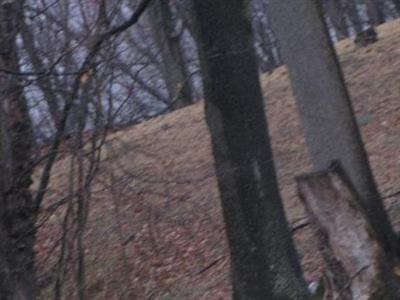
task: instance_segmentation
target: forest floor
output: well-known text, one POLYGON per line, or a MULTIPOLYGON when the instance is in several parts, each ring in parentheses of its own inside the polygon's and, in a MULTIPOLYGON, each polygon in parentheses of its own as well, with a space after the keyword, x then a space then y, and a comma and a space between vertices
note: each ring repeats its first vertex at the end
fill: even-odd
MULTIPOLYGON (((86 248, 86 267, 88 299, 159 299, 166 300, 191 299, 206 300, 229 299, 229 255, 225 237, 211 152, 209 136, 204 119, 203 102, 111 134, 107 141, 103 155, 103 163, 93 189, 85 240, 86 248)), ((340 41, 337 48, 376 180, 383 197, 400 190, 400 20, 385 24, 379 28, 379 41, 369 47, 357 49, 350 40, 340 41)), ((283 66, 269 75, 263 75, 261 79, 266 103, 266 110, 281 192, 288 218, 293 226, 306 222, 304 212, 296 194, 294 177, 311 170, 286 70, 283 66)), ((37 247, 39 271, 51 273, 50 262, 56 262, 60 250, 52 249, 59 233, 65 210, 61 209, 49 216, 43 208, 43 215, 49 219, 39 230, 37 247)), ((307 226, 293 232, 307 281, 319 280, 322 270, 321 261, 311 229, 307 226)), ((65 158, 59 161, 53 175, 47 206, 66 194, 69 160, 65 158)), ((396 228, 400 228, 400 197, 388 197, 385 202, 396 228)), ((65 287, 66 299, 75 299, 71 276, 65 287)), ((43 297, 50 292, 48 287, 43 297)))

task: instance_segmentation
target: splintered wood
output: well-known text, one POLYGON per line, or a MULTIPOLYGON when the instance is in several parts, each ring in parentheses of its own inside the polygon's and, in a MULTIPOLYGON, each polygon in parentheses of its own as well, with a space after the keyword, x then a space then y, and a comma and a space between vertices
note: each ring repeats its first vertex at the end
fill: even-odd
POLYGON ((315 226, 320 245, 320 249, 325 261, 326 272, 324 280, 325 295, 323 299, 358 300, 368 300, 399 299, 397 295, 397 286, 388 260, 373 231, 362 209, 358 203, 357 195, 345 179, 339 165, 335 164, 332 168, 325 171, 306 174, 296 178, 300 198, 304 205, 311 223, 315 226))

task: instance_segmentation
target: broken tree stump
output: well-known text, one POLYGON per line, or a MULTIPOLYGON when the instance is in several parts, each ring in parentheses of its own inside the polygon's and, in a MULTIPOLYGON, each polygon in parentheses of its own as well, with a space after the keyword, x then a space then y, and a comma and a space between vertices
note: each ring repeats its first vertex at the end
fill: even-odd
POLYGON ((328 170, 324 171, 306 174, 296 178, 299 195, 306 209, 310 221, 316 229, 321 251, 325 261, 326 269, 326 275, 324 281, 327 287, 324 299, 347 300, 390 300, 400 299, 398 292, 398 284, 393 274, 390 261, 385 254, 376 237, 375 233, 369 224, 366 215, 360 205, 356 193, 347 180, 339 164, 335 163, 328 170))

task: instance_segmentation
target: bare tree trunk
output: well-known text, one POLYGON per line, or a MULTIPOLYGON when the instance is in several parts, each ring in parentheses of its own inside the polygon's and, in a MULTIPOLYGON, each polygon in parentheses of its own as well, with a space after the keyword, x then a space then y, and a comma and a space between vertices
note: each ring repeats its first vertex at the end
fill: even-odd
POLYGON ((365 3, 367 8, 367 12, 372 24, 375 26, 379 25, 385 22, 384 8, 384 4, 383 1, 379 0, 365 0, 365 3))
POLYGON ((337 34, 338 40, 343 39, 349 37, 350 35, 349 29, 346 18, 346 12, 342 0, 325 0, 327 1, 323 1, 325 7, 326 13, 330 20, 337 34))
MULTIPOLYGON (((23 94, 23 87, 15 76, 0 77, 1 89, 1 119, 2 137, 1 142, 2 166, 6 165, 1 183, 0 208, 0 274, 5 276, 0 276, 0 291, 1 299, 8 300, 16 300, 36 299, 38 293, 35 275, 34 255, 35 227, 35 211, 30 190, 32 169, 32 158, 33 134, 27 104, 23 94)), ((17 53, 16 38, 20 20, 23 16, 22 13, 23 1, 18 2, 0 1, 0 42, 2 46, 0 54, 0 67, 16 73, 19 73, 19 61, 17 53)))
POLYGON ((192 94, 190 84, 190 76, 186 67, 179 39, 180 39, 180 34, 176 32, 175 24, 169 2, 162 0, 156 0, 153 4, 151 11, 152 21, 155 35, 160 51, 162 60, 164 77, 170 99, 172 102, 172 109, 178 109, 193 103, 192 94))
POLYGON ((246 13, 246 1, 216 0, 195 0, 193 4, 197 25, 201 66, 204 82, 206 120, 211 134, 215 164, 224 217, 231 255, 233 288, 233 300, 295 299, 309 299, 308 291, 302 276, 301 270, 291 237, 280 197, 267 130, 262 97, 252 40, 251 26, 246 13))
POLYGON ((254 42, 256 46, 256 53, 259 63, 259 67, 262 73, 270 72, 277 68, 280 64, 279 59, 277 53, 278 51, 275 38, 271 30, 267 14, 268 7, 267 9, 268 2, 265 0, 260 0, 251 2, 252 6, 252 21, 254 32, 254 42))
POLYGON ((362 19, 360 15, 360 12, 357 6, 357 1, 355 0, 344 0, 344 4, 349 20, 354 28, 356 34, 357 34, 362 31, 363 31, 363 23, 362 19))
POLYGON ((370 167, 368 159, 355 118, 349 94, 346 87, 341 69, 322 17, 321 9, 318 1, 295 1, 283 0, 270 2, 273 27, 278 36, 284 61, 287 65, 302 124, 305 131, 306 139, 312 161, 316 169, 325 169, 332 160, 339 160, 342 164, 360 198, 363 207, 366 211, 372 226, 383 244, 384 249, 393 255, 398 253, 398 243, 379 195, 370 167))
MULTIPOLYGON (((40 88, 41 89, 50 112, 54 126, 57 127, 60 119, 60 102, 58 97, 53 88, 51 80, 47 77, 43 76, 38 76, 37 83, 40 88)), ((42 60, 38 54, 38 50, 35 46, 34 41, 34 37, 32 33, 30 28, 25 24, 25 20, 22 20, 21 29, 21 35, 23 39, 24 45, 25 50, 29 56, 30 60, 35 71, 39 74, 42 72, 45 72, 45 66, 42 60)))

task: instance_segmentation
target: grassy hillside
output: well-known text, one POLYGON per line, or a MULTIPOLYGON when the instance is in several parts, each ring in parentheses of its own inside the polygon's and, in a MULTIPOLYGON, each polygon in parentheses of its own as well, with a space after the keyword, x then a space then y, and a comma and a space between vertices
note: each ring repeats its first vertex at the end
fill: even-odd
MULTIPOLYGON (((89 299, 229 299, 228 251, 225 239, 210 148, 210 141, 203 115, 203 102, 192 106, 109 135, 103 156, 104 160, 100 173, 96 180, 90 205, 91 210, 85 240, 87 248, 87 267, 89 299)), ((384 195, 400 190, 400 21, 395 21, 379 27, 380 42, 363 49, 356 49, 351 41, 341 41, 337 47, 371 162, 380 190, 384 195)), ((296 195, 293 177, 311 170, 285 67, 261 78, 266 102, 266 110, 282 195, 289 220, 293 225, 304 222, 304 213, 296 195)), ((51 216, 43 209, 43 216, 50 219, 40 228, 38 248, 41 271, 49 270, 50 262, 55 262, 60 251, 53 249, 65 211, 62 207, 51 216)), ((321 268, 319 259, 310 229, 305 227, 294 234, 308 280, 315 280, 320 276, 321 268)), ((53 183, 49 192, 48 206, 67 192, 69 157, 59 161, 53 175, 53 183)), ((394 217, 398 205, 394 196, 385 200, 394 217)), ((72 291, 66 299, 74 299, 72 291)), ((399 216, 394 222, 400 222, 399 216)))

